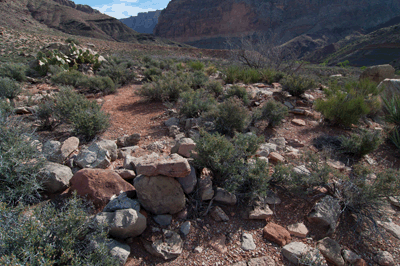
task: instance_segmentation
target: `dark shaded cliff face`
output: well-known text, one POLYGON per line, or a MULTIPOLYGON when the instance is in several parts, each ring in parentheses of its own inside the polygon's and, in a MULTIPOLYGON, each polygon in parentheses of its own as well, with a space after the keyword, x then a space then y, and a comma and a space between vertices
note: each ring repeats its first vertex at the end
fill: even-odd
POLYGON ((122 19, 120 19, 120 21, 132 29, 140 33, 153 34, 153 31, 158 22, 158 19, 161 12, 161 10, 156 10, 158 11, 153 11, 140 13, 139 12, 137 16, 132 16, 128 18, 122 19))
POLYGON ((300 35, 307 35, 313 38, 321 38, 325 39, 325 44, 335 42, 356 31, 366 31, 390 20, 400 14, 400 1, 396 0, 222 0, 218 1, 212 0, 172 0, 161 14, 159 18, 159 22, 154 30, 155 35, 205 48, 226 48, 222 45, 227 38, 251 35, 256 32, 273 33, 281 43, 286 42, 300 35))

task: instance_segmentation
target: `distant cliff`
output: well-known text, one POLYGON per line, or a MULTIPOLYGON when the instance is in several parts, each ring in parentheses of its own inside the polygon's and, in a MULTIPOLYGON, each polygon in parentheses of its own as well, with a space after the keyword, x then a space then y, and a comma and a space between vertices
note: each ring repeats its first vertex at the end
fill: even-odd
POLYGON ((148 12, 140 13, 139 12, 137 16, 132 16, 128 18, 122 19, 120 19, 120 21, 132 29, 140 33, 154 34, 153 33, 153 31, 158 22, 158 19, 161 12, 161 10, 156 10, 158 11, 152 11, 148 12))
POLYGON ((356 31, 364 32, 390 20, 400 14, 400 1, 396 0, 222 0, 218 1, 212 0, 171 0, 166 9, 162 11, 157 25, 154 31, 154 35, 205 48, 224 48, 224 41, 228 38, 252 35, 256 32, 273 33, 283 43, 302 35, 323 39, 324 44, 333 43, 356 31))

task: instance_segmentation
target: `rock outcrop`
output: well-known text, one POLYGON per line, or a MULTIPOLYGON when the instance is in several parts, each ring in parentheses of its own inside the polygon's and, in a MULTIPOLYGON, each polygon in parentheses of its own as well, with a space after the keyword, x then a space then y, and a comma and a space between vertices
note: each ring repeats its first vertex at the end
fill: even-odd
POLYGON ((120 19, 120 21, 132 29, 140 33, 143 33, 152 34, 155 27, 158 22, 158 19, 161 12, 161 10, 157 10, 155 11, 145 12, 141 12, 136 15, 138 16, 132 16, 128 18, 120 19))
POLYGON ((360 1, 350 0, 346 1, 334 0, 323 0, 319 1, 307 0, 303 1, 285 0, 269 1, 251 0, 223 0, 219 1, 207 0, 202 1, 180 0, 171 0, 166 9, 162 11, 157 25, 154 30, 154 35, 204 48, 225 48, 225 39, 252 35, 256 32, 272 32, 278 34, 278 40, 282 43, 299 36, 307 36, 319 40, 326 45, 337 41, 354 32, 373 28, 398 16, 400 9, 400 2, 393 0, 374 0, 360 1))

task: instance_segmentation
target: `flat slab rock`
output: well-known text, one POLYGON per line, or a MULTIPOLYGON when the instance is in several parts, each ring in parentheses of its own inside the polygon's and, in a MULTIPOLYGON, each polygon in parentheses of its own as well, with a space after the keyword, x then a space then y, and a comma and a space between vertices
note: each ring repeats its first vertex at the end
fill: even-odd
POLYGON ((301 262, 307 265, 315 265, 326 266, 328 265, 322 254, 320 253, 318 249, 315 249, 301 242, 293 242, 288 244, 283 247, 281 251, 283 256, 291 262, 297 265, 301 262))
POLYGON ((187 160, 181 156, 177 154, 172 154, 165 157, 152 158, 154 157, 148 158, 144 158, 136 164, 136 172, 138 175, 153 176, 161 175, 170 177, 183 178, 190 174, 191 168, 187 160))
POLYGON ((283 227, 277 224, 273 223, 269 223, 264 227, 263 232, 263 237, 268 240, 272 242, 276 243, 281 246, 285 245, 291 241, 291 237, 289 232, 283 227))

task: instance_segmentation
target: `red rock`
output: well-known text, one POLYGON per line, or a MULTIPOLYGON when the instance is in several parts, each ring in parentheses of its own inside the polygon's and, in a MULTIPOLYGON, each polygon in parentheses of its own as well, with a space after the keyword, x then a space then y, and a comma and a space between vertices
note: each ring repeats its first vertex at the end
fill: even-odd
POLYGON ((81 196, 87 197, 87 199, 93 202, 96 207, 101 207, 105 206, 113 195, 119 195, 121 191, 123 192, 127 192, 130 197, 134 196, 136 193, 135 189, 132 185, 121 178, 118 174, 113 171, 109 170, 97 169, 90 169, 86 168, 79 171, 71 178, 70 183, 70 191, 77 191, 77 194, 81 196))
POLYGON ((366 260, 360 259, 359 259, 355 262, 354 266, 368 266, 368 264, 364 261, 366 260))
POLYGON ((268 157, 268 159, 272 162, 276 163, 283 162, 285 161, 284 157, 278 153, 274 152, 271 152, 268 157))
POLYGON ((268 240, 272 242, 276 243, 281 246, 283 246, 289 243, 290 243, 291 239, 290 233, 283 227, 277 224, 273 223, 269 223, 264 227, 263 232, 263 237, 268 240))
POLYGON ((299 126, 305 126, 306 124, 306 122, 304 120, 300 119, 294 119, 293 118, 292 123, 299 126))

